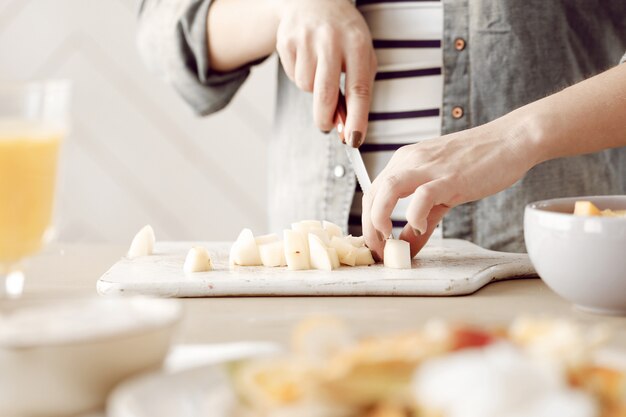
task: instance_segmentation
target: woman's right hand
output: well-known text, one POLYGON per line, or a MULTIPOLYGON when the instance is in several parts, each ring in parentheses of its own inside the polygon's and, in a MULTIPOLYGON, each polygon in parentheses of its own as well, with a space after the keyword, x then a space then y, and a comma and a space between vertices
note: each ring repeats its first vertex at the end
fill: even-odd
POLYGON ((377 64, 370 33, 364 18, 349 0, 285 0, 276 2, 279 18, 276 47, 286 74, 302 91, 313 92, 314 104, 313 116, 317 127, 324 132, 330 131, 334 126, 334 115, 337 104, 341 73, 346 72, 345 91, 347 107, 347 118, 344 132, 347 142, 358 148, 363 142, 366 134, 371 95, 377 64))

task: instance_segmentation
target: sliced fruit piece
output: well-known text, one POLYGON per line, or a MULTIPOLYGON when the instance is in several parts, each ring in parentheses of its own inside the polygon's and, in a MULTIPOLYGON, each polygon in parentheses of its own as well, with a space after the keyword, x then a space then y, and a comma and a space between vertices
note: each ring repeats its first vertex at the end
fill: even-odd
POLYGON ((274 242, 263 244, 259 246, 259 251, 261 260, 263 265, 267 267, 274 267, 285 266, 287 265, 285 257, 284 242, 279 240, 274 242))
POLYGON ((394 239, 388 239, 385 244, 384 253, 384 266, 389 268, 402 269, 410 269, 411 267, 410 245, 407 241, 394 239))
POLYGON ((324 220, 322 223, 323 228, 327 233, 329 237, 329 238, 336 237, 341 237, 343 236, 343 232, 341 227, 336 224, 329 221, 324 220))
POLYGON ((154 249, 155 240, 155 236, 153 228, 149 225, 145 225, 134 237, 128 250, 127 257, 131 259, 141 256, 147 256, 152 254, 154 249))
POLYGON ((355 236, 349 235, 345 237, 351 245, 352 244, 355 247, 359 248, 365 246, 365 241, 363 236, 355 236))
POLYGON ((362 246, 364 247, 355 248, 355 255, 356 257, 355 262, 355 266, 362 266, 371 265, 375 263, 373 257, 369 248, 362 246))
POLYGON ((577 201, 575 204, 574 212, 573 214, 577 216, 597 216, 601 215, 601 211, 592 203, 589 201, 577 201))
POLYGON ((237 239, 231 248, 230 257, 231 265, 250 266, 257 266, 262 265, 258 248, 253 234, 250 229, 244 228, 240 233, 237 239))
POLYGON ((306 235, 310 230, 323 230, 322 223, 318 220, 303 220, 303 221, 292 223, 292 230, 302 232, 306 235))
POLYGON ((601 215, 605 217, 626 217, 626 210, 618 210, 604 209, 606 210, 602 210, 601 215))
POLYGON ((312 234, 313 234, 317 236, 322 240, 323 243, 327 248, 330 244, 330 239, 326 231, 321 229, 312 229, 307 233, 312 234))
POLYGON ((333 269, 336 269, 340 267, 340 261, 337 253, 335 249, 333 248, 327 248, 328 253, 330 257, 333 269))
POLYGON ((305 234, 292 230, 284 230, 284 247, 285 259, 289 270, 306 270, 310 269, 310 260, 308 242, 305 234))
POLYGON ((255 241, 258 246, 269 243, 280 241, 280 240, 279 236, 275 233, 271 233, 273 234, 268 234, 255 237, 255 241))
POLYGON ((208 252, 206 248, 202 247, 192 247, 189 251, 187 255, 184 263, 183 270, 186 273, 204 272, 209 271, 213 269, 213 265, 208 252))
POLYGON ((317 235, 310 233, 309 232, 308 239, 310 254, 310 262, 312 269, 325 270, 329 271, 333 269, 333 262, 330 255, 327 247, 317 235))
POLYGON ((358 248, 354 248, 348 252, 343 258, 340 258, 340 263, 349 266, 355 266, 356 264, 356 260, 358 248))
POLYGON ((340 263, 345 265, 354 266, 356 261, 356 249, 346 238, 342 238, 333 236, 330 242, 330 247, 335 249, 337 253, 340 263))

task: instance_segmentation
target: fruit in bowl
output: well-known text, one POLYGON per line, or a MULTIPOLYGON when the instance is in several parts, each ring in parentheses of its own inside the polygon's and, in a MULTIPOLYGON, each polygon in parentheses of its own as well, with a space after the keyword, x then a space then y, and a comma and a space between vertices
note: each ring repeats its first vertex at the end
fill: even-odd
POLYGON ((527 250, 534 267, 546 284, 561 296, 571 301, 582 309, 605 314, 626 314, 626 195, 566 198, 541 201, 526 206, 524 221, 524 231, 527 250))

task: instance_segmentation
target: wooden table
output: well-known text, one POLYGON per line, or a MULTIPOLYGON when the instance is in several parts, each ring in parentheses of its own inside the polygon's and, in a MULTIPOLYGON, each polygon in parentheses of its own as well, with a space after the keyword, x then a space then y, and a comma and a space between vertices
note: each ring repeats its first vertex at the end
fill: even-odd
MULTIPOLYGON (((441 318, 482 323, 506 323, 520 314, 547 315, 570 318, 586 323, 600 323, 614 327, 616 347, 626 348, 626 317, 612 317, 589 314, 576 309, 568 302, 560 298, 538 279, 527 279, 493 283, 473 295, 453 297, 280 297, 182 299, 186 312, 178 339, 179 343, 218 343, 245 340, 287 342, 291 327, 302 318, 316 314, 332 315, 347 321, 358 333, 367 334, 385 332, 417 327, 430 318, 441 318)), ((83 244, 54 244, 27 263, 25 297, 33 298, 96 295, 95 284, 100 275, 125 253, 127 246, 83 244)))

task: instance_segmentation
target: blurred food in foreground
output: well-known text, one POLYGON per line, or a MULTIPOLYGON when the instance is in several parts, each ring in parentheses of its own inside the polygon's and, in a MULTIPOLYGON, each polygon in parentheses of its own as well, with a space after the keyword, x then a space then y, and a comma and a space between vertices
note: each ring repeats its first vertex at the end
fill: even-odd
POLYGON ((580 417, 611 417, 626 416, 626 374, 624 370, 597 364, 594 359, 599 347, 608 340, 608 332, 599 328, 584 328, 567 320, 520 318, 508 328, 484 328, 431 320, 421 330, 392 335, 356 339, 343 323, 333 318, 315 318, 302 322, 294 331, 291 353, 277 357, 254 359, 235 363, 230 368, 233 387, 239 400, 236 416, 377 417, 552 417, 557 416, 580 417))
POLYGON ((589 201, 577 201, 575 204, 574 215, 581 216, 590 216, 613 217, 626 217, 626 210, 615 210, 607 209, 601 210, 595 205, 589 201))

